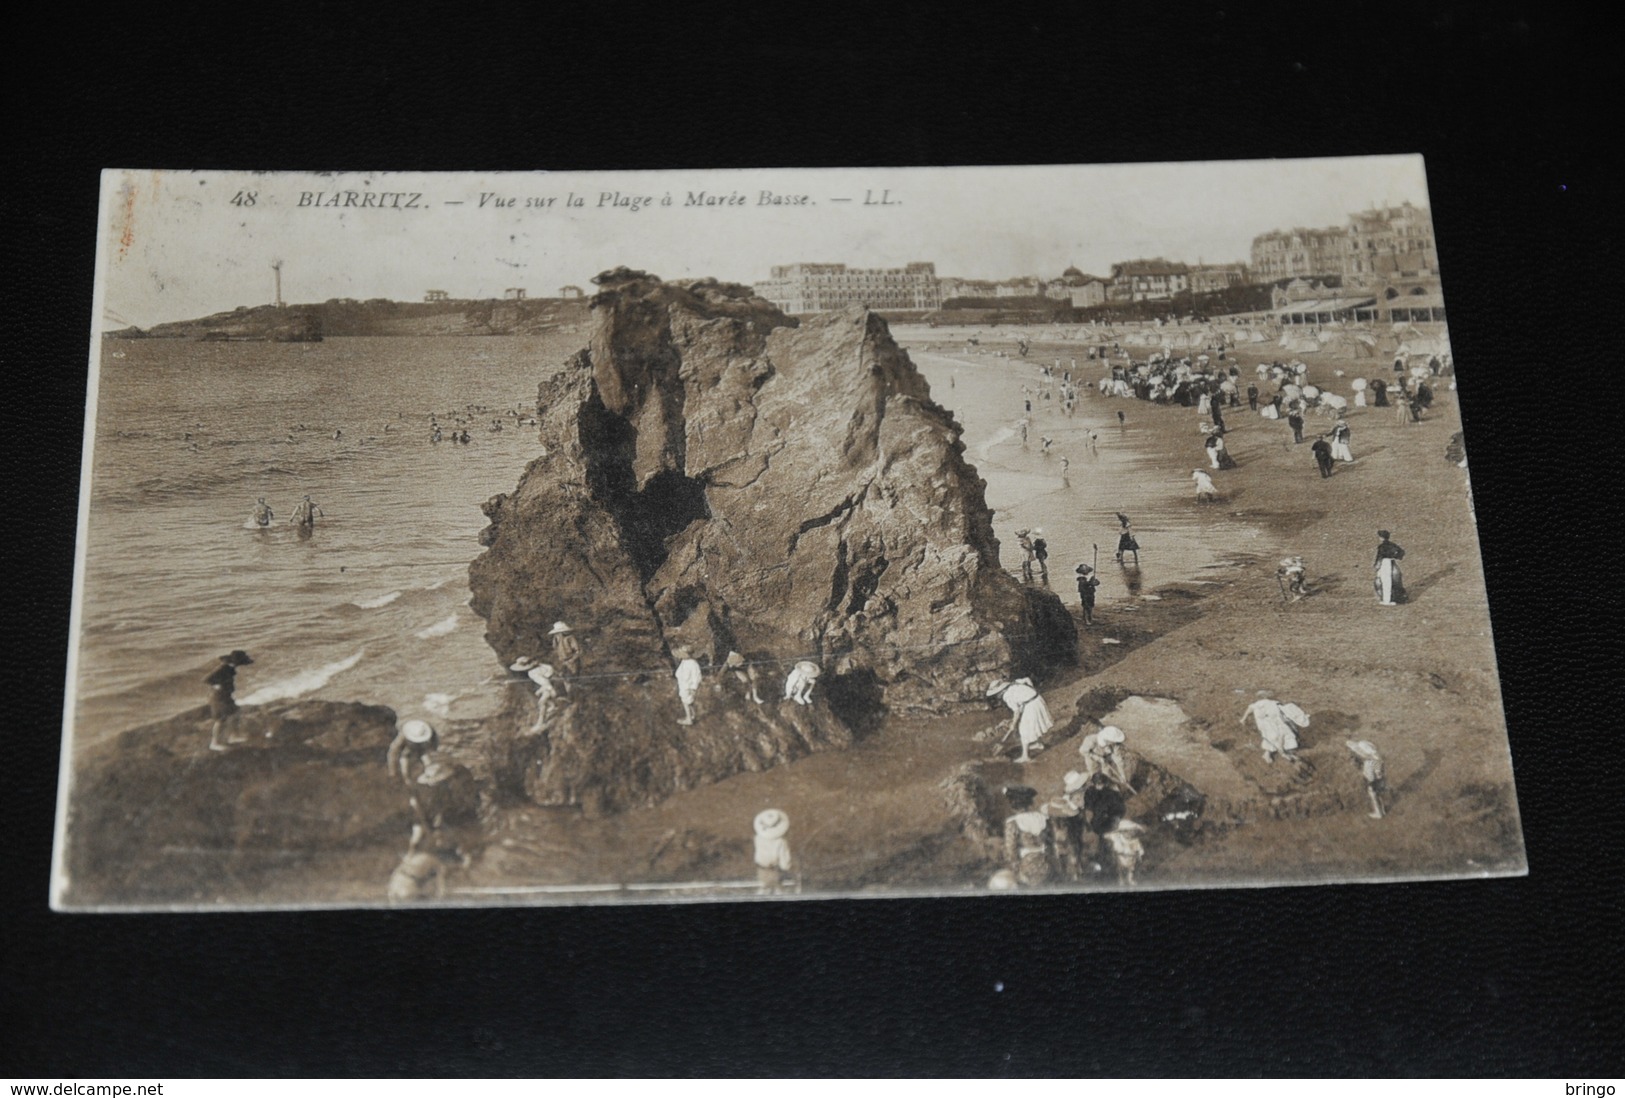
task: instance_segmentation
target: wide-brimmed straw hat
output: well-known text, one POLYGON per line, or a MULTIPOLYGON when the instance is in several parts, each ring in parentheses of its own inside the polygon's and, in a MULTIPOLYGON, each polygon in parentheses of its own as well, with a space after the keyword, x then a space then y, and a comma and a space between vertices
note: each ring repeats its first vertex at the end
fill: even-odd
POLYGON ((1076 574, 1082 575, 1091 573, 1095 570, 1090 565, 1081 563, 1076 566, 1075 570, 1076 574))
POLYGON ((1368 741, 1360 740, 1346 740, 1346 745, 1351 752, 1362 759, 1380 760, 1380 753, 1376 747, 1368 741))
POLYGON ((429 723, 420 719, 413 719, 403 722, 400 726, 400 733, 409 743, 422 744, 431 742, 435 736, 435 731, 429 723))
POLYGON ((678 660, 686 660, 692 657, 691 649, 685 645, 678 645, 671 648, 671 657, 678 660))
POLYGON ((1098 734, 1098 742, 1122 744, 1126 741, 1126 736, 1121 729, 1115 726, 1104 726, 1098 734))
POLYGON ((1008 681, 1001 678, 995 678, 988 686, 986 692, 986 697, 993 697, 1005 691, 1011 685, 1008 681))
POLYGON ((516 672, 526 672, 538 666, 538 661, 528 656, 521 656, 515 662, 510 665, 509 670, 516 672))
POLYGON ((821 669, 818 664, 807 660, 797 661, 793 668, 806 677, 818 677, 821 673, 821 669))
POLYGON ((789 818, 783 811, 776 809, 767 809, 758 814, 754 820, 753 826, 756 834, 769 838, 779 838, 787 834, 790 824, 789 818))
POLYGON ((743 667, 745 663, 744 657, 737 651, 730 651, 727 655, 724 662, 724 667, 731 668, 743 667))
POLYGON ((1145 826, 1125 817, 1118 821, 1113 830, 1120 832, 1142 831, 1146 830, 1145 826))
POLYGON ((1081 790, 1086 783, 1086 777, 1082 772, 1074 770, 1066 773, 1063 778, 1063 792, 1072 793, 1081 790))
POLYGON ((553 625, 548 635, 550 636, 565 633, 574 632, 564 621, 556 621, 553 625))
POLYGON ((235 650, 223 656, 219 657, 220 661, 235 666, 242 666, 254 663, 252 658, 243 650, 235 650))

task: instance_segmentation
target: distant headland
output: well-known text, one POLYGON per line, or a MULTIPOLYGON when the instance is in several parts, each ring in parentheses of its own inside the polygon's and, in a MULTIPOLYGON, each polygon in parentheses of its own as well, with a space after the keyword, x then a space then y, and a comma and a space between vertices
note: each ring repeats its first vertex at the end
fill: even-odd
POLYGON ((588 321, 588 301, 578 298, 494 299, 472 300, 442 299, 414 303, 378 298, 363 301, 345 298, 310 304, 244 306, 200 318, 157 324, 145 329, 133 326, 107 332, 108 339, 159 338, 236 342, 316 342, 331 336, 457 336, 522 335, 569 329, 588 321))

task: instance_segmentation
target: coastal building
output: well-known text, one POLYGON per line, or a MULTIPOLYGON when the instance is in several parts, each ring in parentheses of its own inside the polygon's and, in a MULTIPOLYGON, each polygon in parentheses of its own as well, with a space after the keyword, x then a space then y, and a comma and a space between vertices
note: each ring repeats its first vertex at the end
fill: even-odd
POLYGON ((1106 303, 1108 286, 1104 279, 1091 278, 1081 284, 1072 287, 1069 294, 1070 302, 1074 308, 1088 308, 1102 305, 1106 303))
POLYGON ((1313 278, 1342 277, 1347 253, 1347 230, 1339 226, 1322 229, 1297 228, 1267 232, 1256 236, 1252 242, 1249 268, 1254 281, 1264 283, 1295 278, 1313 278))
POLYGON ((560 298, 564 300, 581 300, 584 296, 584 291, 580 287, 572 285, 561 286, 559 293, 560 298))
POLYGON ((939 291, 943 302, 957 299, 977 299, 1020 298, 1050 296, 1047 284, 1033 277, 1020 277, 1005 280, 939 279, 939 291))
POLYGON ((423 302, 444 302, 449 300, 449 292, 442 290, 427 290, 424 295, 423 302))
POLYGON ((1197 294, 1218 292, 1234 286, 1248 284, 1248 273, 1246 265, 1239 264, 1201 264, 1191 267, 1189 274, 1189 283, 1192 293, 1197 294))
POLYGON ((802 263, 772 267, 770 279, 755 283, 754 292, 788 313, 804 313, 837 310, 860 305, 872 309, 932 309, 940 307, 943 298, 933 262, 912 262, 901 268, 850 268, 843 264, 802 263))
POLYGON ((1107 289, 1107 300, 1125 302, 1166 299, 1189 289, 1189 269, 1186 264, 1176 263, 1160 258, 1142 259, 1112 265, 1110 283, 1107 289))
POLYGON ((515 301, 526 299, 526 290, 522 288, 515 287, 504 289, 504 299, 515 301))
POLYGON ((1419 286, 1425 294, 1437 292, 1439 287, 1438 257, 1429 210, 1407 202, 1395 207, 1375 208, 1350 215, 1347 237, 1343 281, 1348 286, 1396 288, 1404 295, 1419 286))

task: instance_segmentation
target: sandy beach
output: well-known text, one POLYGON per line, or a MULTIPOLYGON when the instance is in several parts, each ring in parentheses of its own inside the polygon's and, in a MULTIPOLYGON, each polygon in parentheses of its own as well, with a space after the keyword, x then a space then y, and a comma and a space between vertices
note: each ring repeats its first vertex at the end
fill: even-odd
MULTIPOLYGON (((1521 865, 1516 809, 1490 633, 1462 625, 1486 620, 1481 567, 1463 471, 1447 463, 1444 448, 1460 426, 1454 395, 1444 386, 1425 421, 1404 426, 1387 407, 1349 409, 1356 461, 1321 479, 1308 444, 1332 419, 1312 417, 1298 446, 1284 421, 1266 421, 1242 406, 1226 416, 1238 468, 1214 474, 1221 501, 1197 505, 1189 472, 1204 463, 1196 409, 1109 398, 1086 386, 1074 419, 1041 410, 1033 427, 1057 440, 1053 452, 1077 455, 1089 428, 1102 435, 1099 460, 1072 460, 1073 489, 1099 499, 1102 479, 1133 513, 1145 557, 1140 578, 1111 562, 1112 504, 1064 513, 1058 474, 1029 471, 1040 459, 1007 436, 981 448, 991 419, 1020 418, 1007 407, 964 411, 968 455, 983 461, 1007 570, 1017 565, 1011 529, 1044 520, 1058 549, 1050 581, 1076 615, 1070 562, 1084 544, 1101 543, 1103 582, 1095 626, 1082 628, 1081 667, 1044 691, 1058 724, 1030 766, 995 760, 978 734, 1001 720, 1002 709, 926 721, 893 720, 854 747, 679 794, 655 807, 600 821, 533 807, 509 813, 469 883, 490 888, 522 876, 543 887, 591 878, 682 881, 749 878, 748 820, 764 806, 776 805, 804 824, 796 837, 809 891, 942 890, 945 879, 979 890, 987 862, 944 796, 944 783, 968 766, 989 783, 1024 781, 1048 798, 1077 764, 1076 745, 1113 700, 1129 695, 1172 700, 1188 719, 1174 730, 1124 725, 1145 760, 1193 782, 1229 812, 1193 842, 1149 841, 1141 888, 1505 873, 1521 865), (1261 764, 1256 732, 1238 721, 1262 691, 1300 704, 1314 717, 1300 748, 1306 779, 1261 764), (1384 751, 1391 794, 1387 819, 1369 819, 1344 740, 1369 738, 1384 751), (1380 527, 1405 546, 1409 604, 1381 607, 1371 591, 1372 556, 1380 527), (1305 557, 1313 596, 1284 604, 1274 575, 1278 559, 1288 553, 1305 557), (1313 790, 1336 789, 1342 810, 1311 803, 1313 790), (742 820, 738 833, 719 833, 716 820, 742 820)), ((988 370, 1017 390, 1037 372, 1030 364, 915 349, 941 403, 963 396, 967 377, 988 370), (958 369, 954 388, 943 387, 944 372, 958 369)), ((1387 362, 1315 360, 1308 376, 1335 391, 1346 376, 1377 376, 1387 362)), ((1266 344, 1233 357, 1250 381, 1253 365, 1283 357, 1266 344)), ((1077 348, 1039 343, 1029 349, 1034 363, 1073 357, 1077 348)))

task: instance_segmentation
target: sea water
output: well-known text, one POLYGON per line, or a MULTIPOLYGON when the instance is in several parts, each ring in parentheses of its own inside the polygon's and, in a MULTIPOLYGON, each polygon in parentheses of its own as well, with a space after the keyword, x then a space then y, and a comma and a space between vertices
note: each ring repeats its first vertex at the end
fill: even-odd
POLYGON ((498 662, 483 640, 483 622, 468 609, 467 568, 477 553, 485 499, 513 488, 527 463, 539 454, 537 428, 521 424, 533 414, 538 383, 586 340, 580 332, 544 336, 428 339, 341 338, 317 344, 219 343, 178 340, 107 340, 101 359, 80 645, 76 726, 81 744, 206 701, 202 680, 221 654, 242 647, 255 661, 239 672, 237 698, 248 704, 310 696, 380 703, 409 715, 476 713, 500 700, 498 662), (288 521, 306 493, 322 509, 311 537, 301 538, 288 521), (269 529, 256 528, 252 516, 258 496, 276 513, 269 529), (444 442, 432 443, 431 413, 442 427, 444 442), (469 430, 469 444, 451 442, 453 428, 469 430))
MULTIPOLYGON (((247 704, 315 696, 388 705, 404 716, 478 718, 500 702, 502 672, 468 603, 467 571, 486 521, 479 504, 513 486, 547 441, 521 422, 533 413, 537 384, 586 341, 582 332, 533 337, 343 338, 316 344, 219 343, 178 340, 107 340, 101 360, 75 717, 79 745, 206 701, 204 677, 226 651, 245 648, 255 661, 238 674, 238 699, 247 704), (306 493, 323 511, 310 538, 301 538, 287 520, 306 493), (255 500, 263 496, 276 514, 270 529, 253 525, 255 500), (470 444, 451 443, 452 429, 468 429, 470 444), (431 413, 446 441, 432 443, 431 413)), ((1101 602, 1129 605, 1157 584, 1202 577, 1248 529, 1194 504, 1186 460, 1146 452, 1114 420, 1118 405, 1136 419, 1149 405, 1084 395, 1073 418, 1062 415, 1058 397, 1037 400, 1026 444, 1018 436, 1024 386, 1037 390, 1036 363, 919 351, 913 355, 939 403, 952 410, 965 429, 966 456, 984 476, 1007 571, 1020 568, 1015 529, 1037 526, 1050 546, 1051 585, 1070 607, 1076 603, 1071 567, 1101 551, 1101 602), (1144 549, 1139 570, 1115 567, 1116 511, 1130 513, 1144 549), (1045 433, 1057 441, 1046 457, 1038 440, 1045 433)), ((1192 453, 1201 450, 1191 412, 1192 453)))

